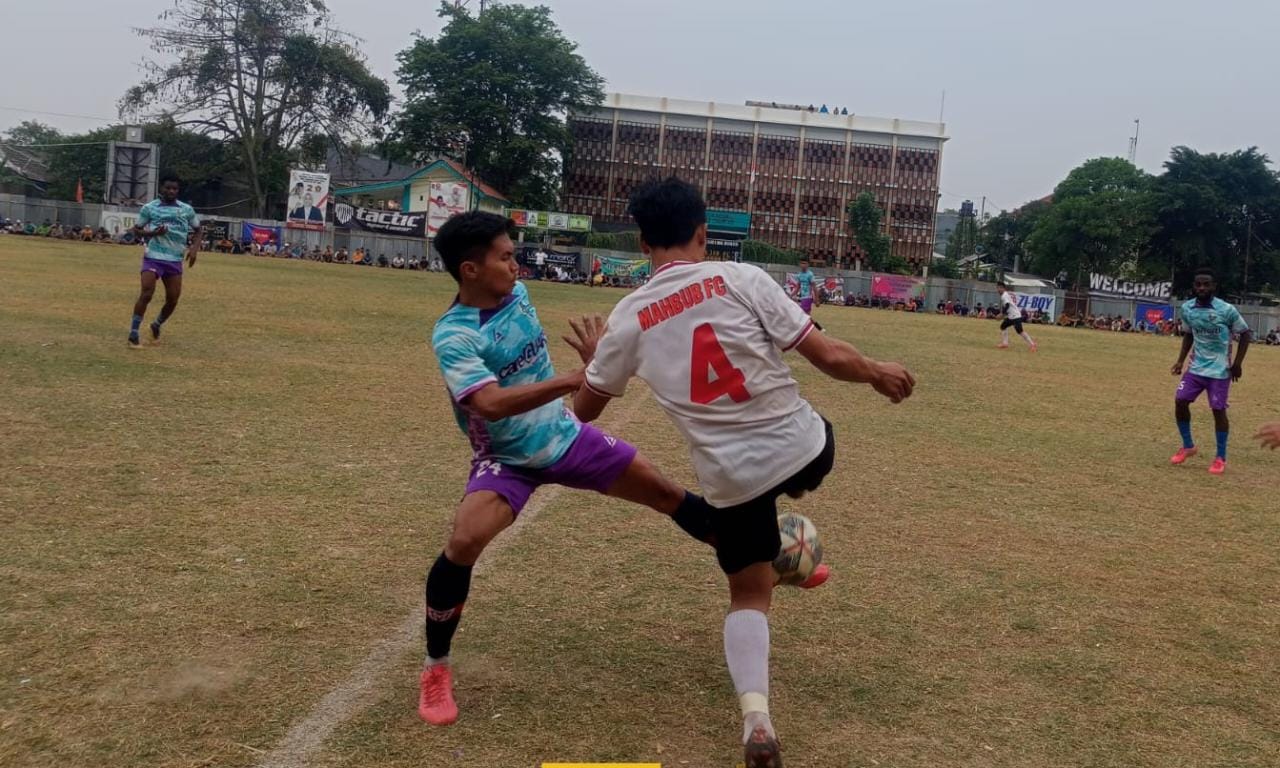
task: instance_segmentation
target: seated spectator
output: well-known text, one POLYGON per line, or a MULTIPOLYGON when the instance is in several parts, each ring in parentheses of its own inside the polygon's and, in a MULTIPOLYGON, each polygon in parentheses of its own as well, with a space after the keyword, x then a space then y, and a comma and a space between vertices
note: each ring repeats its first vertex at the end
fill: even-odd
POLYGON ((403 269, 405 266, 405 260, 401 254, 397 253, 393 258, 391 264, 392 268, 399 269, 403 269))
POLYGON ((322 255, 322 261, 326 263, 332 263, 334 259, 334 254, 332 246, 326 246, 324 251, 322 255))
POLYGON ((383 254, 379 254, 377 261, 377 266, 380 268, 385 268, 389 266, 390 262, 387 257, 383 254))

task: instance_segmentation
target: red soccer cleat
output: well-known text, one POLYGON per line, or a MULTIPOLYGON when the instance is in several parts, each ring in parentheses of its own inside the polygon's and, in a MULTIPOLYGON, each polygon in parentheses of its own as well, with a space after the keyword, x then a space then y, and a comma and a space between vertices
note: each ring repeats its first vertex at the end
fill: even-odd
POLYGON ((434 664, 423 669, 420 679, 420 693, 418 711, 421 718, 428 723, 442 726, 454 723, 458 715, 458 710, 453 697, 451 670, 449 664, 434 664))
POLYGON ((819 564, 809 578, 797 585, 802 589, 813 589, 827 582, 830 576, 830 567, 826 564, 819 564))
POLYGON ((1188 459, 1194 456, 1198 453, 1198 449, 1194 447, 1190 448, 1181 448, 1171 457, 1170 462, 1173 465, 1181 465, 1188 459))
POLYGON ((1221 457, 1215 457, 1208 470, 1211 475, 1221 475, 1225 473, 1226 467, 1226 460, 1221 457))
POLYGON ((1001 343, 996 345, 997 350, 998 349, 1007 349, 1009 348, 1009 344, 1003 343, 1001 343))
POLYGON ((764 727, 757 727, 751 733, 744 747, 744 768, 782 768, 782 761, 780 753, 780 746, 776 736, 770 735, 764 727))

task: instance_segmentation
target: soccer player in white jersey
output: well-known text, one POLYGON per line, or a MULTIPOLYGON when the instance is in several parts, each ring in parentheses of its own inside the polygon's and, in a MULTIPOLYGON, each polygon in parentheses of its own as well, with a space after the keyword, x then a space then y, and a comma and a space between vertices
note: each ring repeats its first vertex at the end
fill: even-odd
MULTIPOLYGON (((434 725, 448 725, 458 718, 450 660, 452 641, 470 590, 472 569, 489 542, 513 523, 537 488, 551 484, 594 491, 650 507, 666 515, 697 540, 708 541, 713 511, 704 500, 668 480, 630 444, 574 419, 562 399, 580 388, 584 370, 556 374, 549 352, 547 338, 524 284, 518 282, 510 220, 491 213, 475 211, 454 216, 440 228, 434 242, 447 270, 458 283, 458 296, 433 329, 432 343, 459 427, 472 443, 471 472, 446 545, 429 570, 426 583, 426 662, 420 676, 419 717, 434 725)), ((584 366, 595 346, 603 323, 597 317, 576 328, 573 345, 581 351, 584 366)))
POLYGON ((896 403, 911 395, 915 380, 901 365, 870 360, 849 345, 815 330, 810 318, 765 271, 747 264, 705 261, 707 232, 705 205, 695 187, 673 178, 644 185, 631 198, 630 212, 640 228, 643 251, 653 260, 650 281, 617 303, 574 400, 575 412, 586 423, 597 418, 612 398, 621 397, 631 376, 644 380, 690 446, 693 465, 707 501, 713 506, 712 525, 719 564, 728 576, 731 606, 724 625, 725 654, 744 717, 743 741, 748 768, 781 766, 780 750, 768 711, 769 608, 775 575, 771 565, 780 550, 776 499, 816 490, 834 465, 833 427, 802 398, 782 354, 793 348, 830 377, 869 385, 896 403))
POLYGON ((1001 324, 1001 342, 996 346, 1001 349, 1009 348, 1009 339, 1008 328, 1013 327, 1016 333, 1027 342, 1030 351, 1034 353, 1037 349, 1037 345, 1030 335, 1023 330, 1023 315, 1016 298, 1005 283, 998 281, 997 286, 1000 293, 1001 309, 1005 318, 1001 324))

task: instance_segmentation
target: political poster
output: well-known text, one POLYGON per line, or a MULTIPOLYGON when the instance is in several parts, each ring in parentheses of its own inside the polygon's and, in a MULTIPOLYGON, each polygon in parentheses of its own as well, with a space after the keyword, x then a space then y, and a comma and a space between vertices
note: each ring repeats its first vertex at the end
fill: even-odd
POLYGON ((433 236, 448 219, 457 214, 465 212, 469 209, 470 190, 466 183, 458 182, 431 182, 429 186, 429 193, 427 227, 429 235, 433 236))
POLYGON ((427 212, 413 212, 405 213, 400 211, 363 208, 344 202, 337 202, 334 208, 334 226, 343 230, 358 229, 374 233, 419 238, 426 237, 426 224, 428 216, 427 212))
POLYGON ((324 231, 326 219, 326 209, 329 198, 330 175, 326 173, 311 172, 294 169, 290 171, 289 190, 286 223, 287 228, 324 231))

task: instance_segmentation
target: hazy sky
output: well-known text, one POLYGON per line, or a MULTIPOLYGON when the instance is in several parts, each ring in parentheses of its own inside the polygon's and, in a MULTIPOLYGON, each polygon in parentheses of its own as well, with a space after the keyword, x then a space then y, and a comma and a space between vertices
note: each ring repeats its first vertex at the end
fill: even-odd
MULTIPOLYGON (((948 141, 943 155, 942 206, 987 196, 989 210, 1013 207, 1048 193, 1067 171, 1090 156, 1124 156, 1137 117, 1141 119, 1138 165, 1157 172, 1172 145, 1184 144, 1209 152, 1256 145, 1280 158, 1280 4, 1272 0, 920 0, 909 3, 825 0, 546 0, 565 33, 579 42, 585 59, 606 78, 609 90, 739 104, 748 99, 837 105, 867 115, 936 121, 945 88, 948 141)), ((5 86, 0 92, 0 129, 31 117, 72 131, 100 125, 105 121, 32 113, 36 110, 112 119, 118 96, 138 78, 137 63, 147 51, 130 26, 150 23, 172 0, 41 0, 4 15, 5 39, 0 55, 5 86)), ((430 37, 441 28, 433 0, 327 0, 339 24, 360 36, 373 71, 394 81, 395 55, 417 30, 430 37)))

